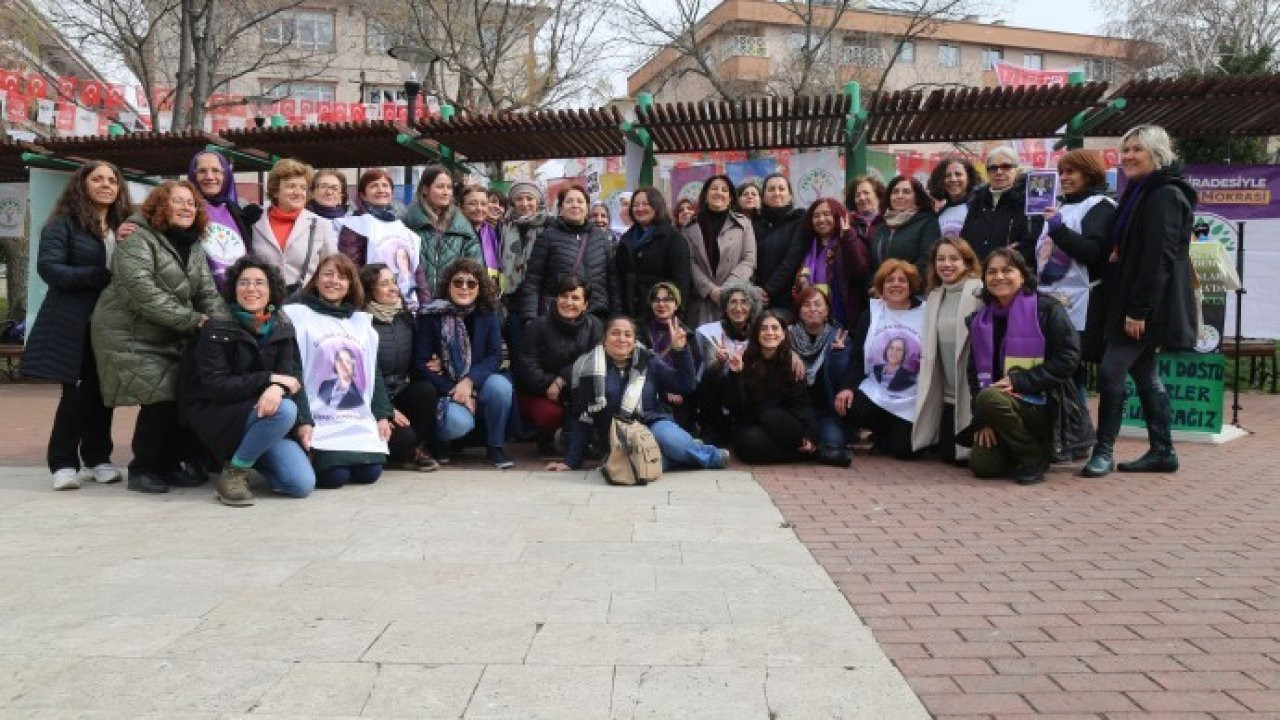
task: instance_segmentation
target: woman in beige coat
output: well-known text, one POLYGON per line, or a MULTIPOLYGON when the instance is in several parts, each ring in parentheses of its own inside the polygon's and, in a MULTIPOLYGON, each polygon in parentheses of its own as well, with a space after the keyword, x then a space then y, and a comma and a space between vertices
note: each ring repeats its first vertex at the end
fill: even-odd
POLYGON ((293 293, 311 278, 323 257, 337 252, 337 238, 330 220, 322 218, 306 208, 310 184, 315 173, 311 166, 292 159, 282 159, 272 168, 267 179, 267 193, 271 206, 253 226, 250 254, 261 261, 272 265, 279 270, 288 292, 293 293))
POLYGON ((946 235, 934 244, 929 255, 925 327, 922 339, 921 363, 916 400, 916 419, 912 432, 912 450, 916 451, 937 444, 940 459, 957 464, 968 456, 968 450, 954 443, 955 434, 969 425, 972 419, 971 398, 966 375, 969 351, 967 317, 982 306, 978 294, 982 287, 977 256, 967 242, 955 235, 946 235))
POLYGON ((756 266, 756 244, 751 221, 744 216, 731 210, 736 198, 733 184, 726 175, 714 175, 706 181, 699 196, 697 213, 693 222, 680 229, 690 246, 692 290, 686 313, 686 320, 694 327, 716 320, 720 317, 719 301, 722 285, 733 279, 749 284, 756 266))

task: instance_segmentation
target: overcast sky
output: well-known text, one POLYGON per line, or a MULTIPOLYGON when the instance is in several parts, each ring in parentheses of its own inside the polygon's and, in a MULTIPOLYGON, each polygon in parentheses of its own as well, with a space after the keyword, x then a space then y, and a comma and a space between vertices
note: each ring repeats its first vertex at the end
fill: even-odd
POLYGON ((1098 32, 1106 19, 1103 14, 1089 3, 1078 0, 1055 1, 1043 0, 1028 0, 1007 6, 1008 10, 1003 14, 1009 25, 1040 29, 1091 34, 1098 32))

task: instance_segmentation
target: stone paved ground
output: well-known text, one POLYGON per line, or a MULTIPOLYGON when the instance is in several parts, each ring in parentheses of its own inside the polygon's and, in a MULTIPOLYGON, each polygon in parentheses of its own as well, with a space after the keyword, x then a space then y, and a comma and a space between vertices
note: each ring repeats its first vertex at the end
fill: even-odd
MULTIPOLYGON (((860 457, 853 473, 816 468, 756 469, 755 475, 867 624, 931 712, 940 719, 1084 718, 1127 719, 1280 718, 1280 397, 1248 395, 1240 422, 1256 434, 1220 447, 1180 445, 1184 469, 1174 476, 1116 476, 1091 481, 1056 468, 1047 484, 1025 489, 1008 482, 978 481, 962 471, 931 462, 910 464, 860 457)), ((1128 440, 1119 450, 1123 458, 1142 452, 1141 444, 1128 440)))
MULTIPOLYGON (((798 720, 857 717, 926 720, 928 713, 760 486, 742 471, 673 473, 648 488, 608 488, 597 474, 483 470, 479 467, 426 474, 392 472, 372 486, 320 492, 302 501, 265 496, 251 509, 217 505, 208 487, 144 497, 115 485, 54 493, 43 468, 0 468, 0 719, 269 718, 348 717, 491 720, 798 720)), ((27 429, 7 433, 11 449, 40 431, 35 400, 19 401, 0 387, 0 423, 27 429)))

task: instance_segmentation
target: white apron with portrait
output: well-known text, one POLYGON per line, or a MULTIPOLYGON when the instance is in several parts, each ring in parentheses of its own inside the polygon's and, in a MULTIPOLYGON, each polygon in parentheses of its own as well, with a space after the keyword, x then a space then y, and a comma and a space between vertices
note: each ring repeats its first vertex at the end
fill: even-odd
POLYGON ((314 423, 312 446, 318 450, 387 453, 388 446, 379 436, 377 424, 371 409, 379 337, 372 325, 372 315, 358 311, 349 318, 343 319, 321 314, 302 304, 284 305, 284 311, 294 325, 303 368, 303 382, 314 423))
POLYGON ((870 302, 870 321, 867 337, 863 347, 865 376, 858 389, 879 407, 908 422, 914 422, 916 415, 916 396, 921 355, 923 330, 926 316, 924 303, 906 310, 893 310, 882 300, 873 298, 870 302))
MULTIPOLYGON (((417 305, 416 274, 420 261, 421 238, 399 220, 389 221, 380 220, 368 214, 340 218, 341 224, 367 239, 365 257, 366 264, 383 263, 391 270, 401 294, 412 311, 417 305)), ((430 295, 434 295, 434 289, 429 287, 430 295)))
MULTIPOLYGON (((1090 288, 1090 280, 1087 268, 1066 253, 1049 237, 1047 224, 1036 245, 1036 268, 1039 292, 1053 298, 1063 305, 1076 330, 1083 332, 1086 326, 1090 288)), ((1115 203, 1104 195, 1094 195, 1081 202, 1064 205, 1057 210, 1066 228, 1081 234, 1083 219, 1099 202, 1115 203)))

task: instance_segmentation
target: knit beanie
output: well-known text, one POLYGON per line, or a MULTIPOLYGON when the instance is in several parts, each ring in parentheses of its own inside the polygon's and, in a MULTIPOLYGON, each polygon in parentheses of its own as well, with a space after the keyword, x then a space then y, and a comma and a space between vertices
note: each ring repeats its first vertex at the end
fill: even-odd
POLYGON ((651 305, 659 289, 665 289, 673 297, 677 308, 682 307, 682 294, 673 282, 661 281, 652 286, 649 295, 649 301, 651 305))
POLYGON ((545 207, 545 197, 542 191, 536 183, 528 181, 518 181, 513 183, 508 192, 508 199, 513 203, 518 196, 522 194, 531 194, 537 199, 539 207, 545 207))

